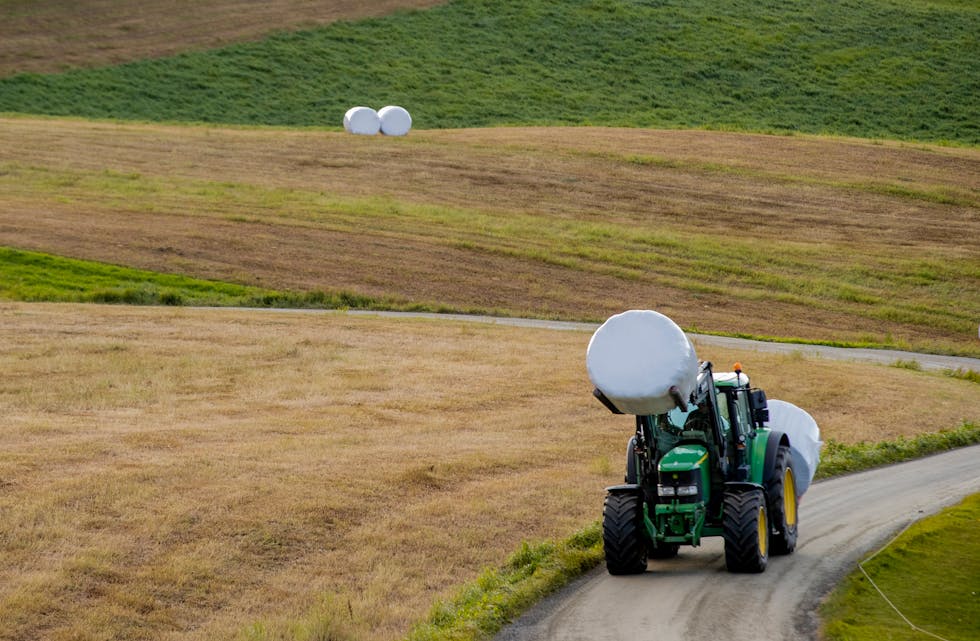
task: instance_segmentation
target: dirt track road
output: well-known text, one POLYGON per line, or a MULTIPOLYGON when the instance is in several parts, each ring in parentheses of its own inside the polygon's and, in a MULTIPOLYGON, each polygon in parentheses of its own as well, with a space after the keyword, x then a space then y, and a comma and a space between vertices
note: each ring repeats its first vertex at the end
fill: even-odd
MULTIPOLYGON (((916 353, 897 350, 835 347, 829 346, 769 342, 739 338, 687 333, 696 344, 711 345, 733 349, 744 349, 774 353, 790 353, 795 352, 833 360, 869 362, 888 365, 900 361, 916 361, 924 370, 962 369, 980 371, 980 359, 963 357, 916 353)), ((405 317, 468 321, 564 331, 594 331, 599 325, 587 323, 473 315, 402 312, 350 311, 346 313, 361 315, 378 315, 388 317, 405 317)))
MULTIPOLYGON (((849 348, 791 343, 777 343, 738 338, 688 333, 689 337, 697 344, 713 345, 733 349, 744 349, 774 353, 786 353, 799 352, 807 356, 814 356, 831 360, 868 362, 888 365, 900 361, 917 361, 922 369, 929 370, 959 369, 980 371, 980 359, 965 357, 939 355, 880 349, 849 348)), ((592 323, 460 314, 348 310, 341 312, 334 310, 282 309, 254 308, 250 311, 260 311, 306 313, 342 313, 361 316, 376 316, 388 318, 419 318, 497 324, 517 327, 569 331, 593 332, 599 325, 592 323)))
POLYGON ((817 483, 809 489, 800 507, 801 530, 797 551, 791 556, 771 558, 767 571, 760 575, 736 575, 725 572, 722 539, 711 539, 699 549, 683 548, 677 559, 650 562, 647 573, 632 577, 612 577, 601 567, 532 609, 519 621, 502 631, 494 641, 618 641, 623 639, 667 641, 715 639, 759 641, 815 638, 817 622, 816 608, 820 600, 853 565, 909 523, 980 490, 980 445, 922 459, 817 483))

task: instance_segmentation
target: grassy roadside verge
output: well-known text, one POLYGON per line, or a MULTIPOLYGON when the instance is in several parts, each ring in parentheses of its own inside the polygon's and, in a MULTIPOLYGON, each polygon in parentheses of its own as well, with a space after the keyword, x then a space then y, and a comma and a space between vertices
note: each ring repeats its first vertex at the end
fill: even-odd
MULTIPOLYGON (((536 602, 602 562, 601 522, 596 521, 561 541, 532 544, 526 543, 501 568, 485 570, 478 579, 463 586, 453 598, 435 604, 426 620, 416 626, 407 637, 407 641, 476 641, 488 639, 536 602)), ((832 441, 825 446, 816 478, 825 478, 907 460, 956 448, 980 443, 980 425, 965 423, 958 428, 906 439, 848 445, 832 441)), ((923 611, 944 599, 942 592, 925 591, 934 598, 920 605, 923 611)), ((930 522, 917 528, 935 535, 941 528, 930 522)), ((841 605, 829 617, 844 619, 841 605)), ((893 571, 897 581, 903 581, 901 568, 893 571)), ((973 497, 974 511, 980 510, 980 499, 973 497)), ((956 564, 959 556, 947 555, 947 562, 956 564)), ((847 584, 848 591, 856 580, 852 575, 847 584)), ((954 537, 962 536, 957 529, 949 534, 954 537)), ((853 639, 838 634, 831 639, 853 639)), ((908 555, 896 552, 901 560, 908 555)), ((917 590, 916 600, 924 601, 917 590)), ((964 585, 969 575, 962 573, 964 585)), ((847 610, 861 612, 861 607, 847 610)), ((927 563, 922 571, 930 571, 927 563)))
POLYGON ((846 444, 830 439, 826 442, 821 454, 820 466, 814 478, 820 479, 864 470, 879 466, 901 462, 956 448, 980 443, 980 425, 965 421, 961 426, 955 429, 923 434, 910 438, 901 438, 873 443, 846 444))
POLYGON ((859 568, 851 573, 821 607, 824 637, 830 641, 872 641, 880 639, 911 640, 924 639, 932 635, 952 641, 975 639, 980 628, 976 617, 979 598, 977 579, 980 575, 980 538, 976 534, 977 523, 980 519, 980 494, 975 494, 956 505, 914 524, 876 555, 863 563, 864 569, 874 582, 902 614, 929 635, 915 631, 888 605, 859 568))

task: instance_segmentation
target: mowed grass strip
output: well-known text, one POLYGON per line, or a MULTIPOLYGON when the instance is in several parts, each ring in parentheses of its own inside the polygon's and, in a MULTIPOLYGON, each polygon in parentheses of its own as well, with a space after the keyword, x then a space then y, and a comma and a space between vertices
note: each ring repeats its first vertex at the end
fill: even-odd
MULTIPOLYGON (((280 638, 401 639, 437 598, 451 597, 458 585, 504 563, 523 542, 567 537, 598 517, 604 487, 621 480, 623 451, 633 423, 608 413, 592 398, 582 362, 589 334, 445 322, 354 318, 338 314, 9 303, 0 305, 0 407, 6 419, 0 437, 0 548, 6 561, 0 571, 0 618, 10 639, 89 637, 195 639, 280 638)), ((980 402, 974 382, 905 369, 701 348, 698 355, 722 364, 737 359, 771 397, 792 401, 814 414, 826 437, 848 442, 891 439, 978 421, 980 402), (911 405, 930 421, 905 421, 911 405)))
POLYGON ((26 2, 6 0, 2 4, 5 18, 0 23, 0 77, 25 72, 56 72, 78 67, 92 67, 215 47, 235 42, 255 40, 272 32, 300 28, 308 29, 319 24, 383 15, 399 10, 431 6, 441 0, 321 0, 312 3, 305 0, 274 0, 258 3, 235 0, 216 0, 197 4, 191 12, 176 10, 172 2, 133 3, 122 0, 49 0, 26 2))
POLYGON ((0 300, 15 301, 112 303, 140 305, 305 308, 335 309, 340 308, 415 311, 451 311, 442 307, 411 304, 392 299, 373 299, 348 292, 284 292, 217 281, 207 281, 174 274, 167 274, 8 248, 0 246, 0 300))
POLYGON ((627 307, 655 307, 698 331, 978 355, 975 320, 980 314, 980 254, 971 239, 979 235, 980 156, 974 151, 869 144, 865 142, 688 132, 636 132, 589 129, 420 132, 405 140, 365 140, 333 133, 114 125, 9 118, 0 132, 0 181, 10 246, 276 290, 347 291, 368 298, 495 313, 600 320, 627 307), (16 144, 27 137, 35 142, 28 149, 16 144))
POLYGON ((889 600, 914 624, 929 633, 913 630, 879 594, 860 570, 853 571, 821 607, 822 635, 829 641, 915 640, 935 637, 955 641, 970 641, 980 633, 978 599, 980 595, 980 538, 976 535, 980 519, 980 494, 974 494, 957 505, 916 523, 863 566, 868 574, 889 600))
POLYGON ((980 132, 975 83, 980 11, 973 3, 914 1, 735 3, 712 0, 646 3, 617 0, 532 1, 458 0, 431 9, 355 22, 341 22, 311 31, 277 34, 263 41, 110 67, 45 76, 25 74, 0 80, 0 111, 144 120, 338 126, 350 105, 403 104, 421 128, 540 124, 731 128, 758 131, 795 131, 978 144, 980 132))
POLYGON ((85 302, 170 305, 244 305, 272 292, 226 283, 198 280, 176 275, 162 274, 110 265, 0 247, 0 299, 30 301, 85 302))

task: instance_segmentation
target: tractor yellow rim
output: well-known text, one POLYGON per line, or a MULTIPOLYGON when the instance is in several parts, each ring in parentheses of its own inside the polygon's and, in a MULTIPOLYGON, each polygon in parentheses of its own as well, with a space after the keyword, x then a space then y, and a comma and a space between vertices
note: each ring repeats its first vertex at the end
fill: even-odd
POLYGON ((783 485, 784 497, 784 510, 786 525, 792 527, 796 525, 797 519, 797 503, 794 474, 790 467, 785 470, 783 485))
POLYGON ((768 527, 766 514, 764 508, 760 506, 757 522, 758 520, 758 530, 759 552, 760 556, 764 558, 767 556, 768 538, 768 527))

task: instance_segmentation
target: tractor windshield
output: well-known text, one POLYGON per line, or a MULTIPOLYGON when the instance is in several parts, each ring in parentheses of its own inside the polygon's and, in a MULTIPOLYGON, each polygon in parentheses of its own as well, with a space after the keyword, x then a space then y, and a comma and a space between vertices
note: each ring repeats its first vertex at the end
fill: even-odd
POLYGON ((699 407, 691 403, 686 411, 677 406, 665 415, 668 426, 673 428, 678 431, 683 430, 689 416, 695 412, 699 407))
MULTIPOLYGON (((710 408, 706 406, 699 406, 692 403, 688 407, 686 411, 677 407, 658 417, 658 423, 661 428, 678 435, 684 432, 708 432, 711 428, 710 408)), ((695 434, 689 436, 701 436, 695 434)))

